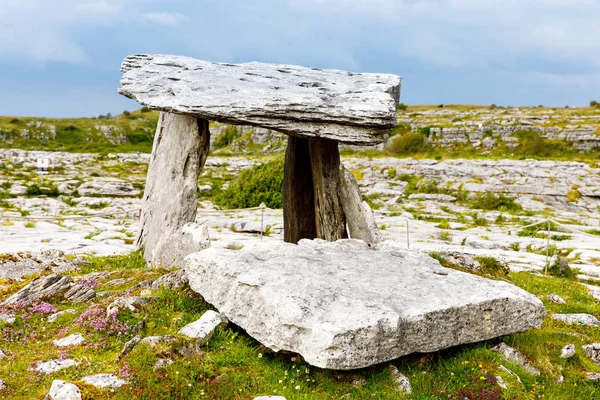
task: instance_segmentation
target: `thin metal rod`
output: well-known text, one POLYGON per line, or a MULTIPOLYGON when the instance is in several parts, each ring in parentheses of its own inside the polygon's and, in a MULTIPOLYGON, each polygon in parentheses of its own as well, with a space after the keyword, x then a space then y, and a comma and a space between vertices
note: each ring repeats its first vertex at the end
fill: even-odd
POLYGON ((407 244, 407 248, 410 249, 410 244, 409 227, 409 221, 407 218, 406 223, 406 234, 407 244))

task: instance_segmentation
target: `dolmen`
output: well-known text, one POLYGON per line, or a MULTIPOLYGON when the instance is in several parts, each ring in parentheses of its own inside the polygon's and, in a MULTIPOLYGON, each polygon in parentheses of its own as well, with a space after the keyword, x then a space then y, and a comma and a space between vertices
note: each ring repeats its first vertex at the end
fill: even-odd
POLYGON ((145 249, 144 256, 150 263, 160 264, 166 262, 160 255, 167 253, 163 248, 180 236, 182 226, 195 221, 197 206, 197 182, 209 151, 210 140, 209 121, 256 126, 283 132, 289 136, 285 160, 284 199, 284 241, 296 244, 301 239, 319 238, 330 241, 352 237, 375 243, 379 238, 367 206, 355 198, 358 187, 353 178, 346 179, 340 164, 338 144, 375 145, 386 140, 386 136, 397 124, 396 114, 400 93, 401 77, 389 74, 355 73, 345 71, 261 63, 232 64, 208 62, 180 56, 139 54, 126 57, 121 68, 123 75, 118 92, 151 109, 161 111, 154 142, 143 200, 140 231, 136 240, 137 246, 145 249))
POLYGON ((308 363, 321 368, 345 370, 362 368, 416 352, 430 352, 540 327, 546 312, 539 298, 506 282, 492 280, 446 268, 426 254, 404 250, 389 242, 383 242, 368 205, 363 200, 355 178, 341 166, 338 143, 369 145, 379 144, 395 126, 401 79, 397 75, 369 74, 260 63, 234 64, 216 63, 169 55, 132 55, 122 63, 123 76, 119 92, 149 108, 161 111, 154 142, 142 207, 141 228, 136 241, 150 265, 183 266, 191 287, 228 318, 269 349, 300 353, 308 363), (210 248, 206 228, 194 226, 197 208, 197 182, 210 148, 209 120, 232 124, 252 125, 280 131, 288 135, 283 186, 284 220, 284 242, 262 242, 237 250, 210 248))

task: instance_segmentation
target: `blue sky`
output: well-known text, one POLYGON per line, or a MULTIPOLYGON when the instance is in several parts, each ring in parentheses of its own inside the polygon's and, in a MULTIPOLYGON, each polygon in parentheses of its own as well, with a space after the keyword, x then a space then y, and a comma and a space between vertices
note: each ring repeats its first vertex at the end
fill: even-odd
POLYGON ((212 61, 237 62, 257 61, 296 64, 361 72, 384 72, 398 74, 404 78, 401 101, 410 104, 465 103, 511 105, 584 105, 600 97, 600 0, 108 0, 0 0, 0 115, 68 117, 90 116, 136 109, 137 104, 117 94, 122 59, 130 53, 163 53, 184 55, 212 61))

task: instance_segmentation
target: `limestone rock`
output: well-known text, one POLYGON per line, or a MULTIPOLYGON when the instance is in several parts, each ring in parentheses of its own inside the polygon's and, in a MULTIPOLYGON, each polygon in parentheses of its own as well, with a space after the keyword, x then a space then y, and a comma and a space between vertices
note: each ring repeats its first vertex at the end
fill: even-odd
POLYGON ((53 344, 58 347, 78 346, 79 345, 85 342, 86 340, 81 334, 77 333, 75 333, 64 338, 53 341, 53 344))
POLYGON ((598 365, 600 365, 600 343, 594 343, 592 344, 581 346, 584 351, 585 355, 598 365))
POLYGON ((581 314, 552 314, 551 317, 552 319, 564 322, 568 324, 577 324, 589 326, 600 326, 600 321, 595 317, 593 315, 580 313, 581 314))
POLYGON ((562 358, 566 359, 575 356, 576 352, 575 346, 574 344, 571 344, 567 345, 562 348, 560 358, 562 358))
MULTIPOLYGON (((193 117, 165 113, 161 113, 158 124, 148 171, 140 221, 141 229, 136 239, 136 245, 140 248, 145 248, 144 257, 149 263, 153 263, 155 253, 158 257, 171 246, 170 239, 172 235, 177 233, 186 224, 195 221, 198 203, 197 186, 198 178, 208 155, 210 140, 208 121, 203 121, 193 117)), ((157 258, 159 265, 162 260, 157 258)))
POLYGON ((217 329, 225 327, 227 324, 227 319, 222 315, 212 310, 208 310, 196 321, 187 325, 180 330, 179 334, 195 339, 202 345, 208 342, 217 329))
POLYGON ((42 273, 47 270, 57 273, 76 270, 79 267, 67 259, 62 251, 58 250, 48 250, 38 253, 12 253, 0 255, 0 277, 21 280, 23 276, 42 273))
POLYGON ((500 388, 504 389, 508 389, 508 386, 504 380, 501 376, 495 376, 496 380, 496 382, 500 388))
POLYGON ((4 359, 6 356, 5 352, 0 349, 0 360, 4 359))
POLYGON ((47 319, 49 323, 50 322, 54 322, 61 316, 67 314, 75 314, 77 311, 74 309, 69 309, 62 311, 49 315, 47 319))
POLYGON ((141 337, 136 335, 131 339, 127 342, 124 345, 121 351, 115 360, 115 363, 119 362, 120 360, 128 354, 140 343, 142 339, 141 337))
POLYGON ((502 342, 498 345, 491 349, 500 353, 508 360, 520 366, 524 369, 531 374, 536 375, 540 375, 540 371, 527 362, 523 355, 517 350, 509 346, 502 342))
POLYGON ((382 235, 377 226, 370 206, 364 201, 356 180, 352 173, 342 166, 340 166, 340 186, 341 190, 340 197, 347 224, 350 237, 355 239, 359 239, 371 244, 380 243, 383 239, 382 235))
POLYGON ((565 277, 571 275, 571 269, 566 259, 558 255, 554 255, 549 262, 549 271, 552 275, 560 277, 565 277))
POLYGON ((65 293, 64 298, 74 303, 78 303, 85 302, 91 300, 96 297, 96 293, 94 289, 90 287, 78 284, 75 284, 65 293))
POLYGON ((136 307, 144 305, 149 303, 153 298, 150 297, 132 296, 118 298, 107 307, 107 314, 111 314, 116 313, 123 309, 127 308, 131 311, 137 311, 136 307))
POLYGON ((4 380, 0 379, 0 391, 5 390, 7 387, 6 382, 4 380))
POLYGON ((76 385, 60 380, 54 380, 49 391, 44 399, 45 400, 82 400, 80 389, 76 385))
POLYGON ((187 275, 183 269, 182 270, 174 271, 165 275, 164 275, 157 279, 152 283, 152 289, 156 290, 162 287, 172 290, 179 289, 187 285, 188 281, 187 275))
POLYGON ((128 382, 112 374, 103 373, 105 374, 98 374, 81 378, 86 383, 101 389, 112 388, 118 388, 128 383, 128 382))
POLYGON ((177 340, 178 339, 171 335, 163 335, 161 336, 150 336, 143 338, 140 342, 141 344, 145 344, 149 346, 151 348, 155 347, 160 344, 167 344, 176 342, 177 340))
POLYGON ((91 181, 83 183, 77 190, 81 196, 92 196, 115 197, 119 197, 123 196, 128 197, 139 197, 140 191, 134 187, 131 183, 120 179, 107 177, 96 177, 91 181))
POLYGON ((190 58, 170 55, 132 55, 125 59, 121 68, 123 75, 119 93, 153 109, 195 116, 199 118, 238 125, 253 125, 307 138, 321 138, 356 144, 376 144, 385 141, 384 135, 395 127, 401 80, 398 76, 386 74, 365 74, 296 66, 259 63, 233 64, 214 63, 190 58))
POLYGON ((166 268, 174 266, 182 267, 184 258, 188 255, 202 250, 209 247, 211 244, 207 226, 192 222, 186 224, 180 229, 171 235, 160 240, 152 254, 152 260, 151 262, 153 266, 161 266, 166 268))
POLYGON ((561 297, 555 294, 550 294, 545 298, 549 301, 558 304, 566 304, 565 300, 561 297))
POLYGON ((406 376, 399 372, 398 368, 390 364, 387 368, 390 373, 396 384, 396 391, 409 394, 412 393, 412 388, 409 380, 406 376))
POLYGON ((230 320, 267 347, 275 351, 284 350, 301 354, 307 362, 320 368, 341 369, 356 369, 390 360, 415 352, 432 352, 459 344, 476 342, 541 326, 545 311, 541 302, 534 296, 512 285, 441 267, 439 263, 423 253, 407 251, 386 242, 371 248, 361 241, 343 240, 333 243, 320 240, 301 240, 298 245, 265 241, 239 251, 208 249, 186 257, 186 270, 191 288, 200 294, 230 320))
POLYGON ((72 278, 69 276, 63 276, 57 273, 38 278, 11 296, 3 302, 0 305, 7 305, 23 301, 46 300, 58 295, 61 295, 65 293, 71 288, 72 278))
POLYGON ((589 380, 595 381, 600 380, 600 373, 598 373, 586 372, 586 378, 589 380))
POLYGON ((79 363, 71 359, 66 359, 62 360, 58 359, 54 359, 46 362, 39 362, 35 370, 41 373, 47 374, 51 373, 79 365, 79 363))
POLYGON ((158 370, 166 368, 166 367, 171 365, 175 362, 173 360, 169 359, 159 359, 155 364, 153 368, 153 371, 158 371, 158 370))
POLYGON ((519 376, 511 370, 504 366, 505 365, 500 365, 499 368, 502 371, 514 377, 519 383, 523 383, 522 382, 519 376))
POLYGON ((0 314, 0 323, 9 324, 9 325, 14 323, 16 320, 16 318, 14 314, 0 314))

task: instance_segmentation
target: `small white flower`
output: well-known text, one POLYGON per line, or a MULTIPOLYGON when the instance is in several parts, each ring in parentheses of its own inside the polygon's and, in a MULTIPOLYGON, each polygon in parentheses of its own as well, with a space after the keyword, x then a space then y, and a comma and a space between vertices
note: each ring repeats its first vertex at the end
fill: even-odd
POLYGON ((298 384, 295 388, 296 390, 300 390, 300 386, 298 384))

